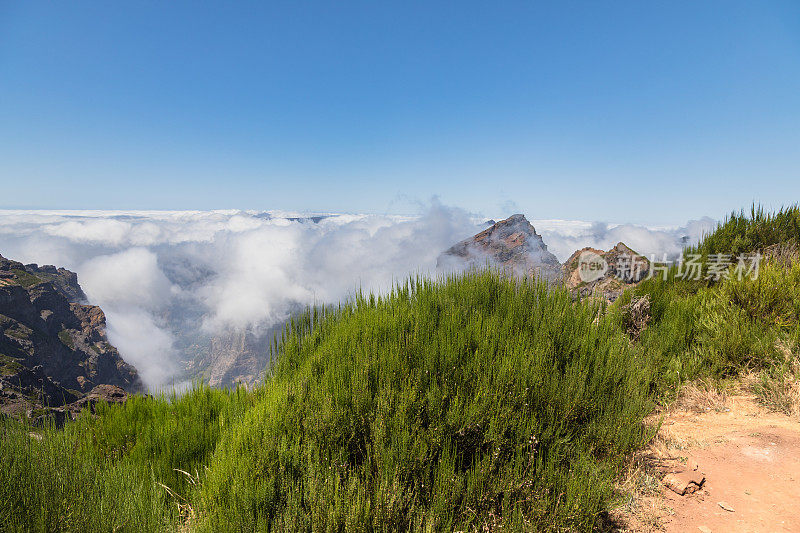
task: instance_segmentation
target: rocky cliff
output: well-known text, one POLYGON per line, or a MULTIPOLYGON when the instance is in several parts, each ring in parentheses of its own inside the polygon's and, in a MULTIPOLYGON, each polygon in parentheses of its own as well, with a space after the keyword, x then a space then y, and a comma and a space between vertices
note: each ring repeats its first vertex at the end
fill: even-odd
POLYGON ((0 256, 0 403, 4 412, 30 410, 32 406, 55 407, 75 402, 100 385, 114 386, 128 392, 140 392, 144 388, 136 370, 122 359, 119 353, 108 341, 105 331, 105 315, 99 307, 85 304, 85 296, 73 272, 52 266, 25 265, 0 256))
POLYGON ((627 288, 636 284, 649 275, 651 266, 648 260, 621 242, 607 251, 587 247, 573 253, 562 266, 558 260, 548 249, 542 238, 524 215, 517 214, 498 222, 490 221, 491 227, 454 245, 439 256, 436 268, 446 270, 461 270, 472 267, 480 268, 488 266, 501 268, 520 276, 533 274, 548 281, 561 283, 577 297, 600 296, 612 301, 627 288))
POLYGON ((256 331, 248 329, 232 329, 203 340, 192 347, 187 367, 189 375, 202 379, 212 386, 222 387, 243 384, 251 385, 261 380, 270 363, 270 346, 275 335, 282 331, 285 324, 281 323, 271 327, 256 331))
POLYGON ((613 301, 627 288, 638 283, 650 274, 650 263, 647 259, 630 248, 620 241, 612 248, 607 251, 587 247, 573 253, 564 264, 563 271, 563 276, 564 283, 574 294, 582 296, 602 296, 613 301))
POLYGON ((551 281, 558 279, 561 273, 561 265, 557 258, 548 250, 541 237, 523 214, 515 214, 507 219, 494 223, 488 228, 472 237, 459 242, 441 254, 437 261, 437 269, 460 269, 473 267, 480 268, 487 266, 498 267, 512 272, 517 275, 532 275, 551 281))

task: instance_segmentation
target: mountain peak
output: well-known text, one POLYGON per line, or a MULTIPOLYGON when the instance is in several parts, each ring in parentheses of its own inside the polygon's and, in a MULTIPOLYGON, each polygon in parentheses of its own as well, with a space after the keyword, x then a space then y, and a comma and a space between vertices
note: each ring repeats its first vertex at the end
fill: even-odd
POLYGON ((497 222, 474 236, 456 244, 442 254, 437 261, 437 268, 449 268, 454 269, 474 267, 494 266, 510 270, 519 275, 534 275, 551 280, 557 277, 560 270, 560 264, 556 257, 548 251, 543 239, 536 231, 534 227, 523 214, 514 214, 508 218, 497 222))

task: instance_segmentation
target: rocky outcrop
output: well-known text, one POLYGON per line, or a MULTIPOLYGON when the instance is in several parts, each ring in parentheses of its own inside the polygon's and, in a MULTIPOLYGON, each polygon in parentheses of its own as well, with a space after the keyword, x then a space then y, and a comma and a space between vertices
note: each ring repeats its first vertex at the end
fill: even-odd
POLYGON ((622 324, 632 341, 638 341, 641 334, 648 325, 652 317, 650 306, 650 299, 649 294, 641 297, 633 297, 629 303, 623 306, 621 310, 622 318, 622 324))
POLYGON ((651 262, 621 242, 607 251, 588 247, 574 252, 564 264, 562 277, 565 285, 577 296, 602 296, 609 300, 613 301, 627 288, 638 283, 649 275, 651 262))
POLYGON ((228 385, 238 383, 252 383, 261 378, 266 369, 269 350, 269 342, 266 335, 258 335, 251 332, 239 330, 215 337, 211 341, 209 356, 209 364, 206 370, 208 382, 213 386, 228 385))
POLYGON ((143 391, 143 385, 135 369, 124 361, 117 350, 108 341, 105 331, 105 315, 99 307, 85 304, 85 295, 78 284, 76 275, 66 269, 49 266, 26 265, 0 257, 0 404, 16 405, 23 400, 42 407, 58 407, 74 402, 99 385, 112 385, 130 392, 143 391))
POLYGON ((84 410, 94 414, 98 403, 103 402, 107 404, 122 404, 130 397, 129 393, 117 386, 105 384, 102 384, 95 387, 88 393, 79 399, 71 403, 49 410, 44 414, 34 418, 34 422, 42 422, 45 417, 51 417, 57 425, 62 425, 65 421, 77 419, 84 410))
POLYGON ((549 251, 540 236, 523 214, 516 214, 506 219, 495 223, 490 227, 472 237, 459 242, 440 255, 437 261, 437 269, 450 270, 460 270, 466 268, 496 267, 520 276, 533 276, 553 282, 561 276, 561 265, 557 258, 549 251))
POLYGON ((256 331, 245 329, 233 329, 210 338, 200 346, 196 346, 195 355, 189 364, 189 373, 203 380, 212 386, 224 387, 242 384, 252 385, 262 379, 270 361, 270 345, 275 335, 283 329, 284 323, 272 327, 256 331))
POLYGON ((80 396, 77 392, 68 390, 58 385, 43 373, 41 365, 30 368, 25 367, 13 360, 4 356, 2 360, 5 364, 0 368, 0 413, 15 416, 29 416, 36 411, 52 407, 62 406, 79 400, 80 396))
POLYGON ((588 247, 577 251, 562 265, 548 249, 542 238, 524 215, 518 214, 498 222, 490 221, 492 225, 485 230, 456 244, 440 255, 437 261, 437 270, 463 270, 467 268, 497 267, 519 276, 532 275, 551 282, 562 282, 576 297, 597 296, 613 301, 626 289, 638 283, 649 275, 651 266, 648 260, 621 242, 607 251, 588 247))

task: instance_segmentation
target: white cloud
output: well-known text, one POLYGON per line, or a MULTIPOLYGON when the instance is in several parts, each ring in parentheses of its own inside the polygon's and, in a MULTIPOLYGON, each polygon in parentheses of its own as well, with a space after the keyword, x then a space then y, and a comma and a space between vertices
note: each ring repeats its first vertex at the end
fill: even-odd
POLYGON ((623 242, 635 251, 648 257, 654 256, 661 261, 665 256, 671 260, 679 255, 685 244, 697 242, 703 234, 713 230, 717 222, 707 216, 701 219, 689 221, 685 226, 664 228, 640 226, 629 224, 618 224, 612 225, 601 222, 594 222, 554 220, 533 221, 534 226, 542 236, 550 251, 563 262, 575 251, 586 246, 607 250, 619 242, 623 242))
MULTIPOLYGON (((115 211, 0 211, 0 254, 20 261, 60 265, 75 271, 91 302, 100 305, 107 314, 109 337, 127 360, 136 366, 149 387, 160 387, 179 377, 181 354, 175 349, 176 337, 221 333, 233 328, 265 328, 281 321, 298 305, 339 302, 358 289, 384 291, 410 274, 434 272, 437 256, 456 242, 484 228, 479 219, 469 213, 433 202, 418 216, 344 215, 330 214, 316 222, 291 220, 302 215, 284 212, 226 211, 127 212, 115 211)), ((532 220, 550 250, 563 262, 574 250, 587 246, 608 249, 620 240, 644 254, 678 254, 684 235, 694 242, 714 225, 708 218, 675 229, 559 220, 532 220)))
POLYGON ((159 267, 156 254, 148 249, 137 247, 109 255, 101 255, 90 259, 82 264, 80 282, 90 301, 96 302, 103 307, 135 307, 157 312, 169 304, 171 298, 179 292, 178 288, 173 286, 159 267))
POLYGON ((77 221, 73 220, 55 224, 44 225, 42 229, 47 234, 58 237, 62 237, 75 242, 97 243, 118 246, 127 243, 132 228, 131 224, 115 220, 95 219, 77 221))
POLYGON ((173 338, 167 330, 156 323, 156 318, 144 309, 133 307, 109 307, 104 309, 107 319, 107 334, 110 342, 118 349, 125 360, 137 368, 142 380, 151 390, 171 385, 179 373, 179 355, 173 347, 173 338))

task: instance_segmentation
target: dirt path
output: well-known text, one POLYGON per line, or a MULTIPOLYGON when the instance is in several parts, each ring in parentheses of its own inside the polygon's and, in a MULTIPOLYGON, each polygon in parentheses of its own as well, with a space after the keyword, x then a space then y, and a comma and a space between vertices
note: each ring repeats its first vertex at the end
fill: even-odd
POLYGON ((689 408, 679 406, 665 416, 658 436, 647 457, 655 480, 660 479, 660 474, 676 473, 679 478, 706 478, 699 491, 681 496, 661 484, 654 482, 649 495, 643 495, 634 507, 634 511, 622 516, 623 531, 646 531, 724 533, 731 532, 800 532, 800 421, 778 413, 770 413, 756 403, 751 396, 736 396, 726 399, 708 399, 689 408))

